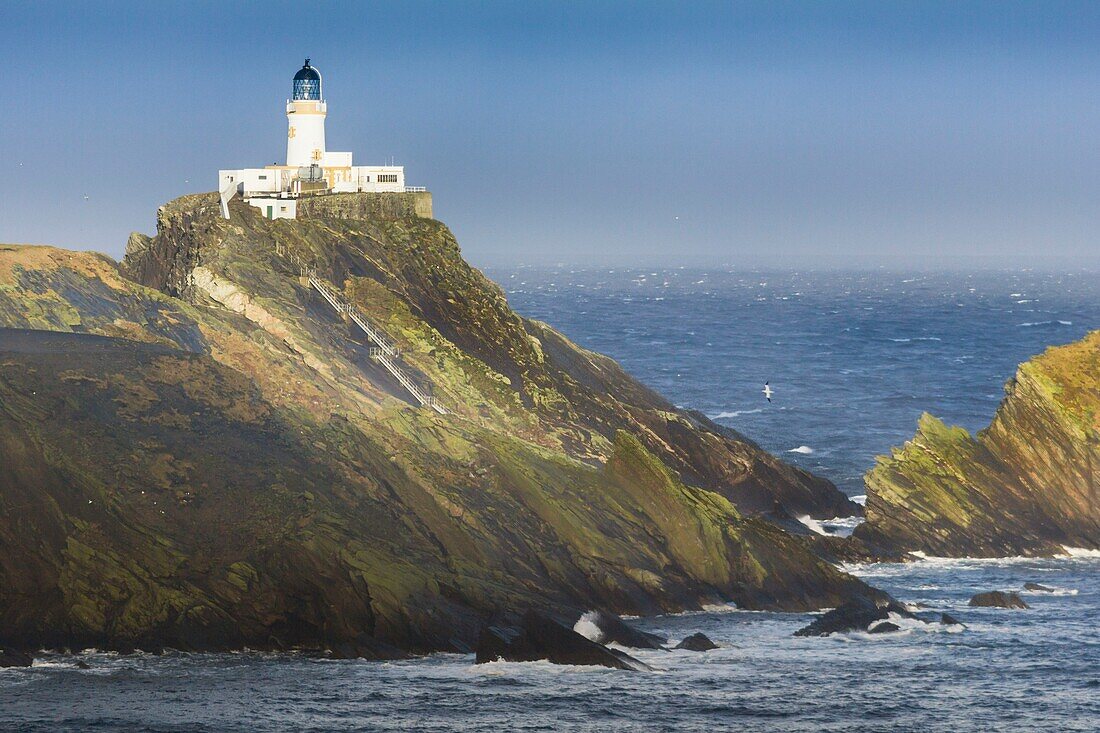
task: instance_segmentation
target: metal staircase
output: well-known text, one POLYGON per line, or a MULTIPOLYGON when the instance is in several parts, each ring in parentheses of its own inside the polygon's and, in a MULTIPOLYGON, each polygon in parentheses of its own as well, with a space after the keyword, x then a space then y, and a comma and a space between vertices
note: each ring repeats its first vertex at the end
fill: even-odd
POLYGON ((369 353, 371 358, 381 364, 422 406, 429 407, 443 416, 450 413, 432 394, 430 381, 426 386, 419 385, 396 361, 399 351, 393 341, 359 312, 355 306, 344 302, 336 293, 332 291, 302 259, 276 243, 276 253, 290 260, 299 267, 303 280, 319 293, 332 308, 358 326, 374 344, 369 353))

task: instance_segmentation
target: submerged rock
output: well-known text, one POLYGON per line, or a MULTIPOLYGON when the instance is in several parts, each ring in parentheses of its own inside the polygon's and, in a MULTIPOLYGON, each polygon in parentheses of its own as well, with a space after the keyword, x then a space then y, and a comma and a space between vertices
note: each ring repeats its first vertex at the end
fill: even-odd
POLYGON ((518 622, 489 624, 483 628, 476 649, 476 664, 499 661, 527 662, 545 660, 555 664, 601 666, 630 671, 650 671, 650 666, 624 653, 595 642, 550 618, 530 610, 518 622))
POLYGON ((695 633, 683 639, 680 643, 676 645, 675 649, 681 649, 700 652, 703 652, 719 648, 715 643, 702 633, 695 633))
POLYGON ((942 613, 940 619, 940 623, 944 625, 964 625, 954 617, 946 613, 942 613))
POLYGON ((1025 582, 1023 587, 1026 591, 1049 593, 1054 593, 1055 589, 1033 582, 1025 582))
POLYGON ((884 621, 869 628, 869 633, 874 634, 880 634, 897 632, 902 629, 895 623, 888 621, 884 621))
POLYGON ((603 611, 589 611, 584 614, 573 628, 595 642, 602 644, 615 643, 626 647, 646 649, 661 649, 668 639, 635 629, 629 625, 619 616, 603 611))
POLYGON ((992 607, 1016 609, 1028 609, 1029 605, 1021 599, 1017 592, 990 591, 974 595, 970 600, 968 605, 974 607, 992 607))

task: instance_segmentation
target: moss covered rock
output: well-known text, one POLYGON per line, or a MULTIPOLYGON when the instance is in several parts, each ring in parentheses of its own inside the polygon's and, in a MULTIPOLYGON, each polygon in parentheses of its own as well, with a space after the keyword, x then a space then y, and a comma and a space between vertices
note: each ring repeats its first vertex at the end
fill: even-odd
POLYGON ((210 648, 330 648, 345 656, 472 648, 485 621, 495 612, 539 608, 567 617, 593 607, 633 614, 683 610, 730 600, 745 608, 817 609, 875 592, 808 553, 800 542, 752 515, 781 501, 800 513, 833 516, 848 506, 834 487, 673 406, 632 379, 610 360, 577 347, 552 329, 513 314, 499 289, 464 262, 447 227, 426 218, 346 218, 356 209, 273 223, 236 201, 229 221, 219 218, 216 197, 204 194, 176 200, 159 210, 157 237, 132 236, 122 268, 101 255, 0 245, 0 466, 0 644, 210 648), (399 383, 370 358, 368 342, 300 281, 290 254, 309 265, 399 344, 403 366, 418 379, 430 379, 452 413, 442 416, 414 405, 399 383))
POLYGON ((1080 341, 1051 349, 1020 366, 990 426, 975 436, 926 414, 920 420, 916 436, 890 456, 881 458, 867 477, 867 522, 856 529, 855 538, 875 547, 951 556, 1048 555, 1064 552, 1064 547, 1100 548, 1100 332, 1094 332, 1080 341))

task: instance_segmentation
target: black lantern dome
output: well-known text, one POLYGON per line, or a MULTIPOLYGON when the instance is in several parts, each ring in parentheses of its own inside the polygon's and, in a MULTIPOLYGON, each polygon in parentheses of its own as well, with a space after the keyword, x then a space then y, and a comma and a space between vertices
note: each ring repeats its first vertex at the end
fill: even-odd
POLYGON ((303 67, 293 76, 293 100, 301 100, 318 101, 322 100, 321 85, 321 76, 317 70, 310 66, 310 59, 306 58, 303 67))

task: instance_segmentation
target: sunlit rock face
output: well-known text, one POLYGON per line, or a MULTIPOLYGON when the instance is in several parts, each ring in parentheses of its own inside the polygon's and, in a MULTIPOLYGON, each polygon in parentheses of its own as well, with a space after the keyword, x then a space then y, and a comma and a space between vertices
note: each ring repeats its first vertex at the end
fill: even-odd
POLYGON ((875 546, 947 556, 1049 555, 1063 553, 1066 547, 1095 549, 1100 545, 1100 334, 1096 331, 1080 341, 1051 349, 1020 366, 990 426, 974 436, 925 414, 913 439, 880 461, 868 475, 867 522, 856 529, 855 537, 875 546))
POLYGON ((497 612, 535 607, 567 615, 598 607, 621 613, 676 611, 730 599, 745 608, 819 609, 872 591, 810 555, 799 541, 752 515, 781 503, 792 513, 829 517, 854 511, 835 488, 696 416, 677 409, 627 375, 610 359, 579 348, 549 327, 512 313, 501 290, 464 262, 448 228, 422 216, 347 219, 347 211, 269 222, 251 207, 234 201, 229 221, 220 217, 215 195, 196 195, 161 207, 156 237, 133 236, 122 266, 100 255, 47 248, 0 246, 0 448, 0 643, 114 647, 268 648, 341 646, 344 655, 391 656, 395 650, 471 649, 486 618, 497 612), (448 415, 422 408, 370 354, 370 343, 300 279, 307 266, 398 344, 403 369, 434 388, 448 415))

